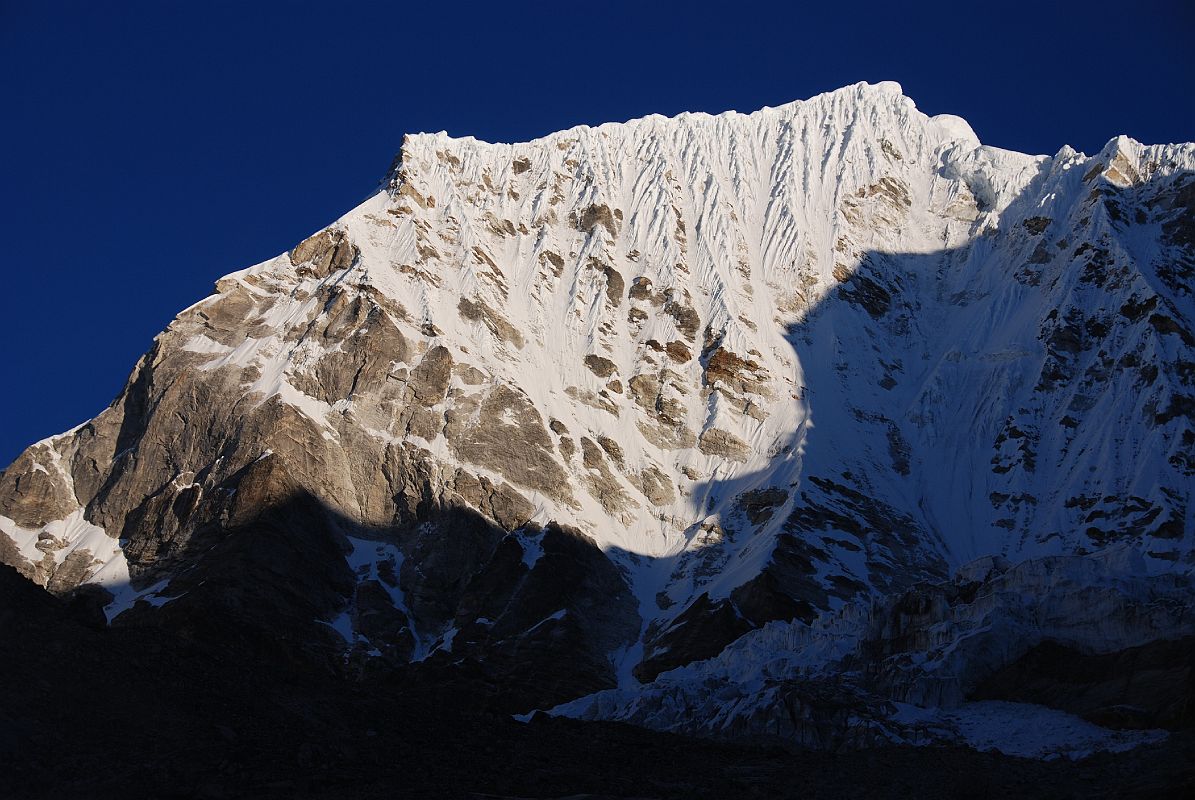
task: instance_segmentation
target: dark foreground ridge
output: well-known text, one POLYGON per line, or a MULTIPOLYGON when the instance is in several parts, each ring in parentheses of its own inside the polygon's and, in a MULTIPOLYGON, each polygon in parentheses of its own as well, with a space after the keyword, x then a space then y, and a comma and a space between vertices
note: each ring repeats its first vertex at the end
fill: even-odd
POLYGON ((3 797, 181 798, 272 797, 711 797, 1182 797, 1195 790, 1195 736, 1181 732, 1160 745, 1114 756, 1100 755, 1078 763, 1029 761, 957 748, 892 748, 837 754, 732 746, 617 725, 537 717, 525 725, 489 708, 494 704, 477 693, 425 685, 416 673, 352 679, 261 652, 247 656, 230 630, 217 642, 193 631, 187 637, 157 627, 98 628, 83 608, 64 604, 4 565, 0 567, 0 758, 5 767, 0 792, 3 797))

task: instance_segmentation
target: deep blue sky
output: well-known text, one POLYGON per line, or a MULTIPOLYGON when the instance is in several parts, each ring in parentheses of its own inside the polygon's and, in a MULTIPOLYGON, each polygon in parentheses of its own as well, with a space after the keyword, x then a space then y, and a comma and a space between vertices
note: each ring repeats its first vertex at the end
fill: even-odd
POLYGON ((1195 17, 1189 0, 1065 3, 739 2, 438 3, 78 2, 0 0, 0 227, 5 284, 0 299, 5 358, 0 389, 0 464, 7 464, 26 444, 92 417, 108 404, 151 339, 180 310, 208 293, 216 277, 273 256, 348 210, 374 189, 406 132, 443 130, 493 141, 517 141, 577 124, 621 120, 658 112, 749 110, 805 97, 861 80, 897 80, 925 112, 963 115, 988 145, 1052 154, 1065 142, 1091 153, 1120 132, 1150 143, 1195 139, 1192 44, 1195 17))

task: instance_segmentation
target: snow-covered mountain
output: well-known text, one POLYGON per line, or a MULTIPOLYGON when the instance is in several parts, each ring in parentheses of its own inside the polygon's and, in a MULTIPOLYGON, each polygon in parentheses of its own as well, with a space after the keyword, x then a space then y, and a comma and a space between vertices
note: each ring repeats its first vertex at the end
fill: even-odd
MULTIPOLYGON (((1195 144, 1146 146, 1120 136, 1092 157, 1065 147, 1051 158, 984 147, 961 118, 923 115, 895 83, 863 84, 753 114, 692 114, 573 129, 514 146, 425 134, 407 137, 383 190, 285 254, 217 281, 216 293, 180 313, 136 366, 122 395, 94 420, 32 446, 0 476, 0 559, 54 592, 92 598, 113 625, 149 624, 212 631, 225 619, 271 631, 270 646, 369 671, 417 662, 436 674, 468 669, 502 687, 514 712, 536 708, 712 735, 777 735, 820 746, 969 736, 990 715, 1024 718, 991 683, 1045 643, 1092 658, 1191 636, 1195 457, 1195 301, 1195 144)), ((1135 739, 1065 726, 1065 737, 1104 747, 1135 739)))

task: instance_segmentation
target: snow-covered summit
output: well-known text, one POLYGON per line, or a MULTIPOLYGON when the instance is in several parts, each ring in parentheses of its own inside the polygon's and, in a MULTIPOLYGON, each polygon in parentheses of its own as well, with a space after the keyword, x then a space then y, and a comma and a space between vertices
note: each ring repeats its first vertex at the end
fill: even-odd
MULTIPOLYGON (((584 137, 592 133, 600 136, 624 138, 650 135, 661 127, 677 124, 709 124, 720 120, 759 119, 766 117, 791 117, 801 113, 824 113, 830 107, 895 105, 911 110, 916 108, 915 100, 904 95, 902 86, 893 80, 874 83, 861 82, 803 100, 796 100, 773 107, 766 107, 747 113, 731 110, 715 114, 704 112, 684 112, 673 117, 655 114, 622 122, 608 122, 596 126, 578 125, 521 143, 489 143, 470 136, 452 137, 446 131, 408 134, 403 138, 402 153, 410 152, 431 142, 432 147, 442 147, 450 141, 462 146, 476 146, 497 148, 530 148, 553 144, 561 140, 584 137)), ((978 145, 979 141, 967 121, 952 114, 942 114, 929 118, 930 123, 939 130, 944 138, 963 141, 978 145)))
POLYGON ((858 85, 755 113, 689 114, 570 129, 522 144, 492 144, 440 134, 409 135, 386 188, 282 256, 220 279, 215 294, 182 312, 156 340, 111 408, 76 430, 34 445, 0 478, 0 557, 59 591, 128 574, 133 585, 109 612, 177 614, 203 596, 195 577, 212 539, 307 494, 337 520, 326 531, 347 554, 356 589, 321 593, 323 632, 355 656, 407 660, 466 650, 492 662, 531 641, 545 664, 564 657, 552 642, 573 641, 575 693, 620 684, 627 692, 671 669, 710 657, 769 622, 811 627, 901 595, 917 584, 948 585, 957 569, 985 558, 1016 566, 1098 556, 1134 580, 1185 580, 1192 570, 1192 395, 1193 145, 1146 146, 1120 136, 1092 158, 1063 147, 1053 158, 984 147, 961 118, 923 115, 894 82, 858 85), (96 548, 97 534, 122 544, 96 548))

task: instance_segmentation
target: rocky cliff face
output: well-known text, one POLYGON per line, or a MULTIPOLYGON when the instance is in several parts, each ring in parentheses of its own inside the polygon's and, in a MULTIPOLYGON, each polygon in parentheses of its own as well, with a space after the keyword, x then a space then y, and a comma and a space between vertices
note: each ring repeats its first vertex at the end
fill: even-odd
MULTIPOLYGON (((360 671, 417 663, 447 673, 464 663, 507 690, 511 710, 525 711, 611 690, 568 707, 574 712, 712 732, 729 707, 719 700, 696 723, 650 709, 686 675, 707 683, 718 657, 801 662, 775 681, 821 675, 862 646, 875 674, 855 688, 880 702, 951 708, 1042 641, 1103 653, 1194 633, 1190 615, 1195 435, 1192 279, 1195 261, 1195 145, 1144 146, 1121 136, 1092 158, 1066 148, 1049 158, 985 148, 960 118, 923 116, 895 84, 861 85, 755 114, 686 115, 564 131, 527 144, 497 145, 439 135, 408 136, 385 189, 284 255, 217 281, 216 293, 179 314, 135 368, 123 393, 93 421, 32 446, 0 476, 0 559, 55 593, 91 596, 112 624, 218 628, 212 620, 285 635, 245 640, 360 671), (1116 633, 1089 623, 1091 591, 1118 609, 1116 633), (810 635, 857 620, 829 652, 809 646, 810 635), (900 605, 919 592, 936 598, 910 623, 900 605), (990 596, 1021 596, 1032 612, 974 600, 990 596), (1152 620, 1147 635, 1125 636, 1137 613, 1152 620), (996 557, 1003 577, 969 576, 996 557), (1163 595, 1172 613, 1136 611, 1163 595), (986 647, 958 648, 982 628, 986 647)), ((785 707, 771 685, 721 671, 762 721, 785 707)))

